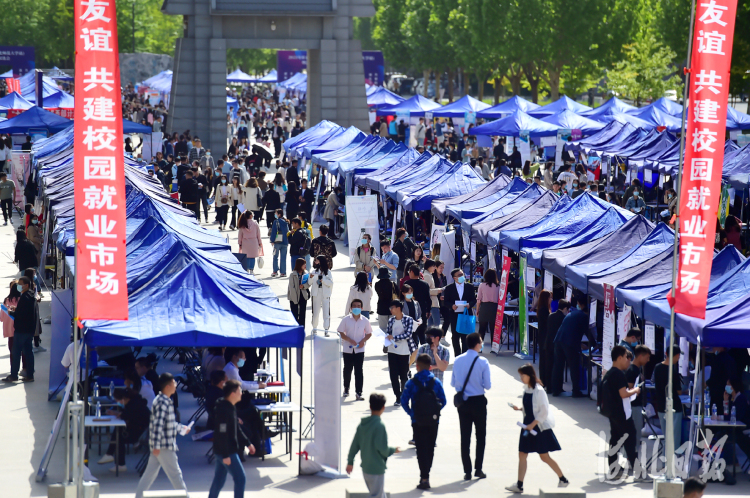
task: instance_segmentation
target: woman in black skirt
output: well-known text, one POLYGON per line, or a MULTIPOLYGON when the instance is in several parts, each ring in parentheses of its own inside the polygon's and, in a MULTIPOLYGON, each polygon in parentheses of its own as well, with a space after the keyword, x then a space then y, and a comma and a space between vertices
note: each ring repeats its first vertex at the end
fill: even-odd
POLYGON ((523 404, 522 408, 511 405, 514 410, 523 411, 525 428, 522 428, 519 443, 519 458, 518 481, 504 489, 517 493, 523 493, 523 481, 527 467, 527 458, 529 453, 538 453, 542 461, 549 465, 559 478, 558 487, 564 487, 569 484, 556 461, 550 457, 549 452, 561 450, 560 446, 552 430, 554 426, 554 418, 551 413, 547 395, 538 379, 533 365, 527 364, 518 369, 524 388, 523 404), (533 435, 531 431, 535 431, 537 435, 533 435))

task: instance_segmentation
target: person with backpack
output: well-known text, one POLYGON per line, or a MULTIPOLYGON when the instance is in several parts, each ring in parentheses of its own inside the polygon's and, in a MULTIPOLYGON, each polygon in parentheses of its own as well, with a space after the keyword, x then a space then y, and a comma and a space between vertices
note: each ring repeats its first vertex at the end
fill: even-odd
POLYGON ((322 309, 324 330, 327 332, 330 327, 330 301, 332 293, 333 282, 332 273, 328 266, 328 261, 326 255, 319 255, 317 259, 318 266, 310 275, 309 280, 311 284, 310 288, 312 300, 312 325, 313 329, 317 329, 320 314, 322 309))
MULTIPOLYGON (((639 394, 641 390, 639 386, 628 389, 627 377, 625 373, 630 366, 626 348, 618 345, 613 347, 611 353, 612 367, 604 376, 601 389, 601 405, 600 412, 610 420, 610 435, 608 457, 608 471, 606 477, 609 482, 619 482, 627 473, 627 469, 621 469, 614 475, 609 474, 618 465, 618 452, 614 450, 620 445, 624 448, 630 469, 635 469, 637 439, 630 401, 630 397, 639 394)), ((641 476, 636 476, 637 481, 641 476)))
POLYGON ((549 456, 549 452, 562 450, 552 430, 555 424, 554 418, 551 411, 547 395, 541 383, 538 379, 533 365, 529 363, 517 369, 525 389, 521 408, 511 404, 511 409, 523 412, 523 423, 525 427, 522 428, 519 443, 519 456, 518 481, 504 489, 516 493, 523 493, 523 482, 527 467, 527 458, 529 453, 538 453, 541 460, 552 468, 559 478, 558 487, 565 487, 569 484, 556 461, 549 456))
POLYGON ((304 258, 309 252, 311 246, 311 242, 306 229, 302 228, 302 220, 296 217, 291 220, 292 230, 286 234, 287 236, 289 244, 290 259, 291 267, 294 268, 296 260, 300 258, 304 258))
POLYGON ((418 463, 420 471, 420 481, 416 488, 423 490, 430 489, 429 475, 433 460, 441 410, 446 404, 446 399, 441 380, 437 379, 431 371, 431 358, 426 354, 422 354, 417 357, 416 364, 417 372, 413 378, 407 381, 401 396, 401 405, 405 411, 411 418, 418 463))

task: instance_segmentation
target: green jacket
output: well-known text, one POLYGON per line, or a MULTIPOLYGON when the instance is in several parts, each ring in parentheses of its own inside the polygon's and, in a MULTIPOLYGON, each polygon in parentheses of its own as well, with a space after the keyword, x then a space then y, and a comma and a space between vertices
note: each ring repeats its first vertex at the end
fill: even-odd
POLYGON ((395 452, 395 447, 388 447, 386 429, 379 415, 363 417, 358 427, 351 445, 348 456, 348 465, 353 465, 356 454, 361 451, 362 467, 364 473, 374 475, 384 474, 386 469, 386 459, 395 452))

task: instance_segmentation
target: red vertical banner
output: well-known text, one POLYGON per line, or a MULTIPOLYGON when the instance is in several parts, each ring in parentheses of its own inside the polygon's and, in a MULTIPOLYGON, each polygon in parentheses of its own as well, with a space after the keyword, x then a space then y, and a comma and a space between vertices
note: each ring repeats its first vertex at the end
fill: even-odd
POLYGON ((679 280, 676 286, 675 312, 704 319, 711 269, 718 207, 721 194, 721 184, 731 59, 737 0, 698 0, 696 9, 689 80, 689 105, 687 123, 685 131, 685 153, 682 173, 679 214, 680 218, 679 269, 679 280))
POLYGON ((74 0, 75 45, 76 49, 75 74, 75 89, 74 168, 76 255, 76 314, 79 319, 101 319, 128 320, 128 302, 126 278, 126 228, 122 104, 118 52, 116 10, 115 0, 74 0))
POLYGON ((491 351, 497 353, 499 350, 501 342, 504 312, 511 263, 511 259, 507 256, 502 256, 502 270, 500 280, 498 303, 496 318, 493 334, 491 351))

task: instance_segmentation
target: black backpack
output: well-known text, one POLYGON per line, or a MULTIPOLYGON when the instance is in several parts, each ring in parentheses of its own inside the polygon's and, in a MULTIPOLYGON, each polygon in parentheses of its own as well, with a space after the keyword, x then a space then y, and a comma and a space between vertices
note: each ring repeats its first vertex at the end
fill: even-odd
POLYGON ((416 381, 416 379, 412 379, 412 382, 415 382, 418 388, 412 402, 415 422, 421 426, 434 426, 438 425, 442 405, 438 399, 434 390, 435 378, 433 377, 423 386, 416 381))
POLYGON ((605 375, 602 381, 601 387, 600 396, 601 403, 599 409, 600 414, 608 418, 611 418, 613 411, 613 404, 614 400, 611 392, 610 381, 609 376, 605 375))
POLYGON ((311 244, 311 240, 308 235, 306 228, 300 228, 301 232, 304 238, 304 243, 300 246, 299 251, 299 256, 305 256, 310 254, 311 244))

